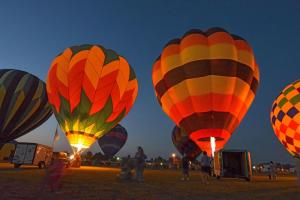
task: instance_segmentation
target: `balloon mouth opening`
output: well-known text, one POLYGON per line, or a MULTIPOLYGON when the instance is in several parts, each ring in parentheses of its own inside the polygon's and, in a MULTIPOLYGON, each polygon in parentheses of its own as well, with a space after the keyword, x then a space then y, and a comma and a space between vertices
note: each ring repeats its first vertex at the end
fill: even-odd
POLYGON ((71 146, 73 150, 74 153, 79 154, 89 148, 89 147, 82 144, 71 144, 71 146))
POLYGON ((96 141, 96 137, 94 137, 89 134, 83 132, 75 131, 70 131, 66 133, 67 138, 74 153, 81 153, 87 149, 96 141))
MULTIPOLYGON (((204 138, 200 138, 196 141, 203 142, 211 142, 211 139, 212 137, 205 137, 204 138)), ((214 137, 212 138, 215 138, 215 141, 223 141, 224 139, 225 138, 218 137, 214 137)))

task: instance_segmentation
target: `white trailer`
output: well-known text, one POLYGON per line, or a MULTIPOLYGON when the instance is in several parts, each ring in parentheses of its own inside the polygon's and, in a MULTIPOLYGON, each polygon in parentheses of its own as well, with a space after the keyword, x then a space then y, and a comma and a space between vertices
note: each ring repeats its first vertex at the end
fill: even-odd
POLYGON ((22 165, 34 165, 40 167, 38 168, 43 168, 48 167, 51 163, 52 156, 53 152, 53 148, 49 147, 49 146, 33 143, 17 143, 14 155, 12 160, 12 164, 13 162, 15 168, 19 168, 22 165))

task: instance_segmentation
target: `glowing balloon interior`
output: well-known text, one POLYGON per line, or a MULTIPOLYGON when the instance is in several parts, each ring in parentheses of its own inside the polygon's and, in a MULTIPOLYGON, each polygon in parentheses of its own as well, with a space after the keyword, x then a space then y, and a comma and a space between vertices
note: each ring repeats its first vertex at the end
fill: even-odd
POLYGON ((223 29, 219 28, 212 28, 205 32, 193 29, 187 32, 182 38, 171 40, 164 48, 161 54, 153 65, 152 78, 157 98, 163 110, 178 126, 182 128, 188 133, 190 138, 204 151, 211 155, 210 137, 214 137, 216 141, 216 151, 222 148, 226 143, 245 115, 251 104, 255 96, 259 81, 259 70, 254 57, 252 48, 243 38, 229 33, 223 29))
POLYGON ((138 89, 138 83, 134 72, 126 60, 115 52, 98 45, 82 45, 68 48, 54 59, 48 74, 47 85, 47 90, 49 101, 52 106, 55 116, 61 128, 65 133, 70 143, 77 151, 88 147, 112 128, 119 123, 122 118, 128 113, 133 105, 137 95, 138 89))

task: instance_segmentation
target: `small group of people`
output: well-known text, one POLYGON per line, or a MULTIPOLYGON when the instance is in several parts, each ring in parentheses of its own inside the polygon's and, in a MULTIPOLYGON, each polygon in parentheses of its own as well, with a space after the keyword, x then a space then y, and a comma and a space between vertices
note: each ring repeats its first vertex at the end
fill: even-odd
POLYGON ((145 165, 145 161, 147 158, 142 147, 138 146, 137 151, 134 158, 132 160, 130 155, 129 154, 127 158, 123 158, 121 164, 121 172, 119 176, 121 179, 126 180, 132 179, 133 174, 132 173, 133 168, 135 171, 135 175, 134 179, 139 182, 143 182, 144 180, 144 176, 143 176, 145 165))
MULTIPOLYGON (((145 165, 145 161, 147 157, 144 152, 143 148, 139 146, 136 153, 134 158, 133 158, 129 155, 125 158, 122 159, 121 166, 121 171, 119 177, 119 178, 123 180, 127 180, 132 179, 133 175, 132 171, 133 169, 135 170, 135 174, 134 179, 140 182, 144 181, 144 176, 143 176, 145 165)), ((211 174, 211 161, 212 161, 209 156, 208 158, 207 152, 204 151, 202 156, 201 159, 202 183, 204 184, 208 184, 209 182, 209 178, 211 174)), ((190 163, 190 159, 185 153, 182 158, 182 180, 188 180, 190 179, 189 170, 190 163)))
MULTIPOLYGON (((202 154, 201 161, 200 160, 201 165, 201 169, 202 173, 201 177, 203 185, 204 184, 208 184, 209 182, 209 178, 211 174, 211 159, 208 157, 207 152, 204 151, 202 154)), ((190 178, 189 173, 190 160, 189 158, 185 153, 182 158, 182 179, 183 181, 187 180, 187 182, 190 178)))

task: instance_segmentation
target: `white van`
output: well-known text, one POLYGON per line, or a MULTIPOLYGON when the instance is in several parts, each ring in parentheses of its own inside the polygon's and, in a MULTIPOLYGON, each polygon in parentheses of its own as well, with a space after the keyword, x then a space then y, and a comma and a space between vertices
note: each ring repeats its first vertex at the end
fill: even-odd
POLYGON ((33 143, 25 143, 21 142, 23 143, 17 143, 14 155, 12 160, 12 164, 13 162, 15 168, 19 168, 22 165, 34 165, 39 167, 40 168, 44 168, 48 167, 51 163, 52 156, 53 152, 53 148, 49 147, 49 146, 33 143))

